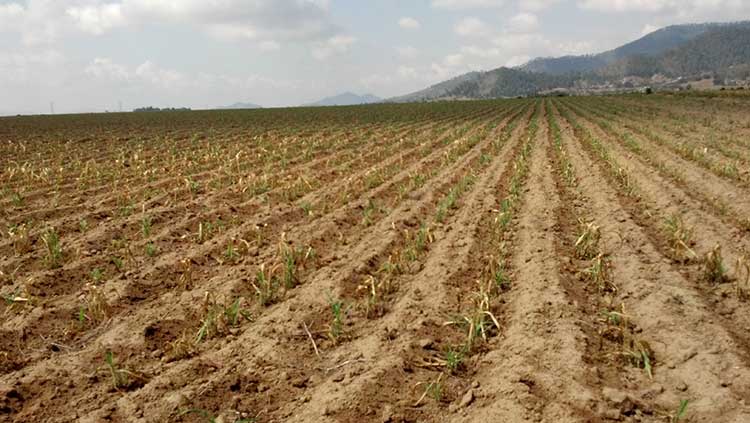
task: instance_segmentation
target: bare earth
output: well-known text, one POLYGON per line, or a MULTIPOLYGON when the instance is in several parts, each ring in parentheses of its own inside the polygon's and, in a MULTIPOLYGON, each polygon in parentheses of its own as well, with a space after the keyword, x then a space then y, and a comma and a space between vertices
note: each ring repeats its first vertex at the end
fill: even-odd
POLYGON ((750 96, 721 94, 672 96, 659 94, 273 110, 186 112, 0 118, 0 399, 1 422, 423 422, 750 422, 750 96))

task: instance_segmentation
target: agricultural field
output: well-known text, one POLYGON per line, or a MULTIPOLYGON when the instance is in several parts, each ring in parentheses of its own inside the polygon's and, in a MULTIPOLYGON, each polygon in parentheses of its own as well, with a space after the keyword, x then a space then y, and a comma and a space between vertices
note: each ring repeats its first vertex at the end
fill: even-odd
POLYGON ((0 118, 0 422, 446 422, 750 422, 750 96, 656 94, 234 111, 168 112, 0 118))

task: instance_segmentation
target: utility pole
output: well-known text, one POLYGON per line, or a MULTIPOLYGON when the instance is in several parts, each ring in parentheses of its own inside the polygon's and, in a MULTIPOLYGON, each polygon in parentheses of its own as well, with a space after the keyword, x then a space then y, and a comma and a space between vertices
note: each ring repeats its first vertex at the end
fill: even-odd
POLYGON ((50 114, 55 114, 54 107, 54 102, 50 102, 50 114))
POLYGON ((122 112, 123 110, 122 106, 122 102, 120 99, 118 102, 119 112, 122 112))

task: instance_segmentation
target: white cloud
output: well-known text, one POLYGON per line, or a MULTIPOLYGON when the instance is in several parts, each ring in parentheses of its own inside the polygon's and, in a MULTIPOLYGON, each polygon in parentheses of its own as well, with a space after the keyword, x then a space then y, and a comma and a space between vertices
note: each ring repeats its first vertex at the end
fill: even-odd
POLYGON ((419 53, 418 49, 414 47, 410 46, 405 46, 401 47, 397 47, 396 50, 399 56, 403 58, 409 59, 413 59, 417 57, 419 53))
POLYGON ((273 40, 316 41, 323 40, 339 34, 341 30, 332 21, 328 10, 330 5, 329 0, 224 0, 218 1, 186 0, 155 1, 151 0, 28 0, 24 3, 0 4, 0 32, 11 31, 20 33, 27 44, 47 43, 55 41, 63 34, 76 31, 97 35, 119 27, 137 27, 144 24, 170 24, 191 26, 212 36, 224 39, 249 39, 261 41, 273 40))
POLYGON ((464 63, 464 56, 461 54, 453 54, 446 56, 443 60, 443 65, 449 67, 458 67, 463 65, 464 63))
POLYGON ((276 51, 280 50, 281 46, 278 42, 272 40, 268 40, 260 43, 259 42, 259 47, 261 51, 271 52, 272 51, 276 51))
POLYGON ((560 2, 560 0, 519 0, 519 7, 522 11, 535 12, 539 12, 549 8, 560 2))
POLYGON ((414 67, 404 66, 399 66, 397 70, 397 73, 400 77, 410 79, 416 78, 418 76, 418 72, 414 67))
POLYGON ((468 37, 485 37, 491 34, 491 30, 489 26, 480 19, 475 17, 468 17, 460 20, 454 27, 455 33, 461 36, 468 37))
POLYGON ((750 3, 746 0, 578 0, 578 6, 583 9, 593 10, 602 12, 613 13, 633 12, 640 13, 652 13, 680 20, 694 20, 707 21, 713 19, 727 19, 736 20, 740 14, 750 12, 750 3))
POLYGON ((500 8, 505 4, 505 0, 432 0, 432 7, 440 9, 459 10, 489 8, 500 8))
POLYGON ((66 14, 74 19, 77 25, 82 31, 94 34, 101 34, 110 29, 124 24, 125 20, 122 14, 122 4, 105 4, 97 7, 93 6, 73 7, 67 9, 66 14))
POLYGON ((160 88, 169 89, 179 89, 195 83, 198 78, 190 78, 180 72, 170 69, 163 68, 148 60, 132 69, 125 65, 117 63, 109 58, 95 58, 84 70, 85 73, 95 78, 116 82, 132 84, 146 83, 160 88))
POLYGON ((508 67, 514 67, 522 65, 526 63, 531 59, 530 56, 526 55, 516 55, 518 56, 513 56, 506 61, 505 66, 508 67))
POLYGON ((318 44, 312 51, 313 57, 319 60, 324 60, 336 54, 339 54, 347 52, 353 44, 357 41, 356 38, 349 36, 338 35, 328 39, 324 42, 318 44))
POLYGON ((95 58, 84 70, 85 73, 93 77, 101 79, 107 79, 117 81, 126 81, 131 78, 131 74, 127 67, 123 65, 115 63, 109 58, 95 58))
POLYGON ((476 46, 465 46, 461 48, 461 52, 466 55, 476 56, 485 59, 490 59, 500 57, 503 53, 500 49, 496 48, 483 48, 476 46))
POLYGON ((537 29, 539 23, 537 16, 531 13, 523 12, 512 17, 509 21, 509 30, 516 32, 530 32, 537 29))
POLYGON ((401 28, 406 29, 418 29, 422 26, 421 25, 419 21, 413 18, 409 17, 403 17, 399 19, 398 23, 401 28))
POLYGON ((660 29, 660 27, 656 25, 648 24, 644 25, 644 26, 641 31, 641 35, 644 36, 653 32, 659 29, 660 29))
POLYGON ((43 73, 54 70, 62 65, 64 61, 64 56, 58 51, 48 49, 40 50, 35 50, 27 48, 20 49, 22 50, 12 51, 0 52, 0 82, 18 83, 32 81, 43 73))

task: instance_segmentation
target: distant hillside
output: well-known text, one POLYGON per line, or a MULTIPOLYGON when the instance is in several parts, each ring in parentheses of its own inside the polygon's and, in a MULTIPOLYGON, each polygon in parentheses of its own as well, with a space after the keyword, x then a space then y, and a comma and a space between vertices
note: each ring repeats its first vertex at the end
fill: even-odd
POLYGON ((391 99, 391 101, 400 102, 425 101, 455 99, 488 98, 510 97, 531 95, 543 90, 569 86, 574 83, 575 77, 563 75, 551 75, 527 72, 516 69, 502 67, 491 71, 483 72, 472 72, 432 86, 424 90, 404 96, 391 99))
POLYGON ((382 99, 370 94, 358 95, 350 92, 346 92, 332 97, 328 97, 313 103, 307 104, 304 106, 333 106, 354 105, 376 103, 382 101, 382 99))
POLYGON ((715 23, 676 25, 663 28, 648 34, 641 38, 612 50, 593 55, 573 56, 567 56, 556 58, 537 58, 518 68, 530 72, 554 74, 563 74, 573 72, 587 72, 599 70, 618 61, 635 55, 650 56, 657 56, 697 38, 709 31, 717 29, 746 28, 750 25, 747 21, 736 23, 715 23))
POLYGON ((534 94, 558 88, 576 90, 585 90, 594 87, 605 87, 612 88, 633 86, 633 81, 623 81, 631 77, 646 81, 665 81, 668 85, 670 79, 693 79, 709 75, 720 81, 727 79, 750 79, 750 21, 721 24, 697 24, 673 26, 656 31, 637 40, 612 50, 594 55, 535 59, 522 66, 511 69, 503 67, 485 72, 471 72, 411 94, 390 100, 399 102, 440 100, 445 99, 493 98, 534 94))
POLYGON ((227 110, 232 109, 257 109, 262 108, 262 106, 252 103, 238 102, 228 106, 219 107, 219 109, 223 109, 227 110))

